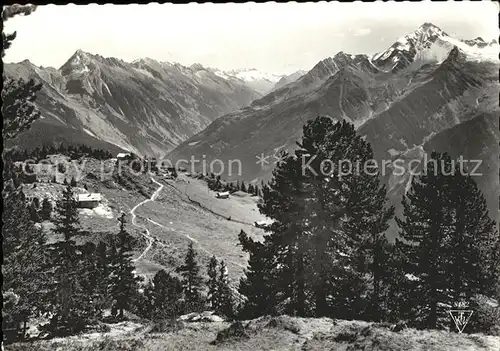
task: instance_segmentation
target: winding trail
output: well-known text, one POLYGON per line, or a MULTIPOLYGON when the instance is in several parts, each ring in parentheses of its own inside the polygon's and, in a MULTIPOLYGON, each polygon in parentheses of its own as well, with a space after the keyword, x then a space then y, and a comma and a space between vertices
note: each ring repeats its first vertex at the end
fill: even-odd
POLYGON ((151 198, 145 200, 139 203, 131 209, 130 213, 132 217, 132 225, 143 230, 141 233, 148 241, 148 245, 142 253, 136 258, 131 261, 135 262, 140 260, 150 249, 154 241, 154 239, 151 235, 149 230, 144 226, 137 224, 137 216, 135 212, 139 207, 148 202, 154 201, 159 194, 163 189, 164 185, 155 180, 152 176, 151 178, 152 181, 159 185, 159 188, 152 194, 151 198))
MULTIPOLYGON (((154 192, 150 198, 143 201, 134 206, 130 211, 132 218, 132 225, 143 230, 141 233, 148 241, 148 245, 142 253, 136 258, 131 261, 135 262, 139 260, 144 257, 147 252, 151 249, 152 245, 155 241, 155 239, 147 228, 137 223, 137 216, 135 212, 138 208, 148 202, 155 200, 163 189, 165 184, 162 184, 152 177, 151 176, 151 180, 155 183, 159 185, 159 188, 154 192)), ((197 244, 202 251, 211 256, 215 256, 215 255, 201 246, 196 239, 193 238, 186 234, 179 233, 188 239, 197 244)), ((236 298, 238 298, 241 302, 244 299, 237 289, 231 285, 230 288, 233 292, 236 298)), ((170 230, 170 229, 163 225, 147 217, 147 221, 159 227, 170 230)), ((246 269, 247 267, 234 261, 228 260, 227 262, 240 267, 241 268, 246 269)), ((170 184, 166 183, 170 186, 182 194, 179 190, 170 184)), ((202 205, 198 203, 202 208, 208 209, 202 205)), ((193 200, 188 197, 188 199, 193 202, 193 200)))

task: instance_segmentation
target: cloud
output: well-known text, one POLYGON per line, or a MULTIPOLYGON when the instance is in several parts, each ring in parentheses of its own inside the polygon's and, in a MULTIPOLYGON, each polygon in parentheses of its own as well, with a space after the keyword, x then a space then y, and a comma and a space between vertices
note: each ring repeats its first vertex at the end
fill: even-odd
POLYGON ((353 31, 353 35, 356 36, 363 36, 367 35, 371 33, 371 29, 369 28, 359 28, 354 30, 353 31))

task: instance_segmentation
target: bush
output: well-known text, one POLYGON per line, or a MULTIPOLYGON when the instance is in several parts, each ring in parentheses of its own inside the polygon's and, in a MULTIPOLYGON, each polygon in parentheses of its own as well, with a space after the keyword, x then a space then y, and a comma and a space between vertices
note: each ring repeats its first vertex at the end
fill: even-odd
POLYGON ((480 296, 473 300, 470 307, 474 312, 464 331, 470 333, 482 333, 490 335, 500 336, 500 307, 496 301, 482 296, 480 296))

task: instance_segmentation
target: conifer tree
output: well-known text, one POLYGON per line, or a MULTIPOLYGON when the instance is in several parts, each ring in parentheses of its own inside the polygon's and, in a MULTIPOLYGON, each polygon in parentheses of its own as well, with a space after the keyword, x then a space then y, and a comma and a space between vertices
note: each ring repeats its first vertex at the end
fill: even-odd
POLYGON ((268 228, 271 233, 266 239, 264 245, 269 247, 264 250, 274 254, 275 292, 279 292, 275 297, 277 303, 282 306, 282 312, 292 315, 305 316, 309 312, 306 303, 307 290, 306 283, 306 266, 308 246, 308 234, 304 229, 304 220, 305 202, 299 199, 304 198, 303 187, 303 179, 300 168, 300 159, 283 153, 282 158, 284 162, 278 164, 273 173, 273 179, 265 195, 264 204, 259 204, 260 212, 276 221, 268 228))
POLYGON ((32 221, 36 223, 40 222, 40 217, 38 213, 37 209, 34 202, 31 202, 31 203, 27 205, 30 213, 30 217, 32 221))
POLYGON ((54 225, 54 233, 62 237, 61 240, 51 244, 50 249, 51 253, 54 278, 54 283, 51 291, 49 295, 52 309, 52 315, 50 327, 52 331, 58 333, 74 332, 80 330, 84 327, 86 322, 85 317, 87 311, 85 309, 89 305, 84 294, 80 278, 82 273, 81 268, 82 256, 75 242, 75 237, 81 233, 80 224, 75 200, 73 190, 71 186, 67 186, 63 193, 62 198, 58 203, 56 207, 56 214, 53 221, 54 225))
POLYGON ((403 198, 403 218, 397 220, 402 240, 397 239, 396 244, 403 253, 405 274, 414 277, 408 288, 414 312, 413 320, 420 326, 434 328, 449 325, 448 310, 442 306, 454 306, 459 302, 470 303, 473 296, 477 294, 492 295, 491 287, 496 279, 496 273, 491 271, 493 254, 492 248, 498 235, 494 223, 489 217, 484 198, 471 177, 461 174, 458 166, 448 155, 433 152, 422 176, 412 180, 411 189, 403 198))
POLYGON ((239 235, 239 241, 242 246, 244 252, 249 253, 250 257, 248 263, 248 267, 245 271, 245 276, 241 278, 238 290, 246 299, 240 314, 240 318, 245 319, 250 319, 265 315, 277 315, 277 297, 275 281, 276 275, 274 271, 273 257, 269 251, 269 247, 263 243, 252 240, 242 229, 239 235))
POLYGON ((336 123, 326 117, 319 117, 304 125, 303 136, 294 155, 283 154, 273 173, 273 179, 263 187, 263 203, 258 205, 261 213, 274 220, 262 246, 247 243, 248 248, 261 250, 269 255, 268 266, 263 265, 275 279, 274 304, 288 314, 321 316, 334 314, 346 318, 358 318, 377 302, 380 282, 380 259, 376 245, 384 245, 384 232, 393 212, 393 208, 386 208, 385 188, 380 185, 378 171, 347 171, 346 166, 358 163, 362 165, 373 157, 370 145, 355 133, 354 126, 345 121, 336 123), (377 291, 369 295, 367 291, 377 291))
POLYGON ((123 212, 119 219, 119 225, 120 229, 117 240, 116 250, 111 257, 111 272, 110 283, 111 295, 116 303, 116 308, 118 312, 118 318, 123 320, 124 310, 129 309, 137 290, 137 286, 140 278, 135 276, 134 271, 135 268, 132 261, 132 248, 131 237, 126 230, 126 218, 123 212))
POLYGON ((86 318, 88 322, 93 323, 102 316, 103 308, 102 297, 98 288, 100 281, 100 273, 97 266, 98 261, 97 256, 96 245, 91 242, 87 242, 78 247, 81 252, 82 258, 80 266, 81 273, 80 277, 80 281, 82 288, 82 292, 86 297, 88 304, 86 307, 86 318))
POLYGON ((200 274, 200 268, 196 260, 197 255, 194 249, 192 242, 189 242, 188 249, 185 258, 184 265, 178 268, 178 272, 183 276, 183 289, 185 301, 186 312, 190 312, 199 311, 202 307, 202 298, 201 293, 203 280, 200 274))
POLYGON ((52 204, 48 198, 45 198, 42 202, 42 206, 40 212, 40 216, 42 220, 51 220, 51 217, 53 208, 52 204))
POLYGON ((208 289, 207 301, 210 305, 213 310, 217 310, 219 306, 218 296, 217 265, 217 260, 215 256, 212 256, 209 262, 207 271, 208 279, 207 283, 208 289))
POLYGON ((35 227, 30 219, 30 215, 25 203, 25 197, 21 188, 4 192, 4 210, 2 211, 3 261, 2 265, 4 306, 2 325, 5 341, 11 341, 24 337, 29 319, 44 312, 44 297, 46 290, 46 283, 49 277, 46 271, 46 266, 48 259, 45 234, 35 227), (10 307, 4 305, 7 299, 6 292, 12 292, 11 296, 17 296, 10 307))
MULTIPOLYGON (((40 117, 40 113, 34 104, 37 92, 41 89, 42 85, 36 83, 32 80, 26 81, 22 79, 15 80, 10 78, 4 77, 2 96, 2 108, 3 126, 2 135, 4 140, 16 138, 22 132, 30 128, 32 123, 40 117)), ((28 15, 35 11, 36 6, 14 4, 9 6, 4 7, 2 13, 2 25, 11 18, 17 15, 28 15)), ((12 42, 16 37, 17 32, 9 33, 2 32, 3 41, 2 58, 5 54, 5 51, 11 46, 12 42)))
POLYGON ((70 184, 72 187, 76 187, 77 185, 76 179, 73 177, 72 178, 70 184))
POLYGON ((156 319, 163 319, 167 318, 176 319, 182 312, 182 306, 181 302, 182 294, 182 285, 180 280, 162 269, 156 273, 153 279, 152 292, 151 298, 152 296, 153 317, 156 319))
POLYGON ((240 190, 244 192, 248 191, 247 190, 246 186, 244 181, 242 181, 240 186, 240 190))
POLYGON ((220 263, 218 283, 217 285, 218 305, 217 313, 224 316, 231 318, 234 316, 234 305, 233 297, 231 289, 229 285, 227 267, 224 261, 221 261, 220 263))
POLYGON ((98 294, 99 299, 99 303, 102 309, 109 305, 109 301, 110 297, 109 293, 110 273, 110 260, 107 247, 106 242, 100 241, 96 248, 96 282, 96 290, 98 294))

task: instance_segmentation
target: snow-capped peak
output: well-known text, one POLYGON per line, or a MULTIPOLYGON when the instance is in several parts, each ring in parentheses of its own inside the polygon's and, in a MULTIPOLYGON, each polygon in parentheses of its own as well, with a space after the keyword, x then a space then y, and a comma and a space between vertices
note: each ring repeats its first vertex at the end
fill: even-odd
POLYGON ((95 56, 82 50, 78 49, 68 60, 63 66, 61 66, 60 70, 63 75, 74 74, 78 74, 85 73, 90 71, 89 65, 94 57, 95 56))
POLYGON ((400 38, 390 47, 385 51, 374 55, 372 59, 377 66, 382 68, 391 70, 404 68, 411 64, 421 64, 433 62, 440 62, 444 60, 455 46, 466 55, 469 60, 483 60, 494 61, 498 60, 498 46, 495 42, 487 43, 481 38, 477 38, 473 40, 463 40, 454 38, 450 36, 438 27, 430 23, 424 23, 415 31, 400 38))
POLYGON ((267 80, 271 82, 275 83, 279 81, 283 75, 274 74, 272 73, 262 72, 254 68, 250 69, 243 69, 231 70, 225 73, 229 74, 228 75, 236 77, 243 80, 247 82, 252 81, 263 80, 267 80))

